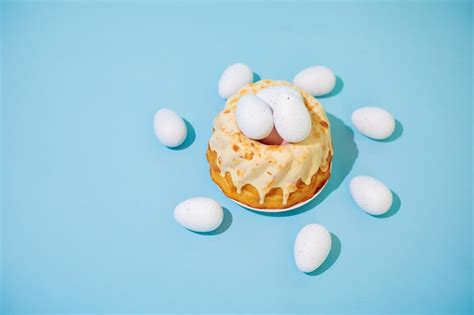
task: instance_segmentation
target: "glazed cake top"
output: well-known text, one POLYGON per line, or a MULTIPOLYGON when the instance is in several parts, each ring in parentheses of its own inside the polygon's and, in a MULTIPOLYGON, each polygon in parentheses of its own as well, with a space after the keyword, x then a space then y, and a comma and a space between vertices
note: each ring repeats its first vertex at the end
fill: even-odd
POLYGON ((283 204, 287 203, 289 194, 297 190, 296 183, 301 179, 305 185, 310 184, 312 176, 320 169, 325 172, 329 167, 328 156, 333 153, 328 119, 322 106, 314 97, 300 88, 285 81, 262 80, 255 83, 251 83, 243 87, 235 94, 227 99, 224 110, 219 113, 214 121, 214 131, 209 142, 210 149, 217 153, 217 164, 223 177, 229 172, 234 185, 239 193, 244 185, 249 184, 255 187, 259 194, 261 204, 263 204, 266 194, 273 188, 281 187, 283 194, 283 204), (288 143, 281 145, 266 145, 245 136, 240 130, 236 120, 235 114, 240 97, 249 93, 255 94, 269 86, 289 86, 302 94, 305 105, 311 114, 312 126, 310 134, 306 139, 298 143, 288 143))

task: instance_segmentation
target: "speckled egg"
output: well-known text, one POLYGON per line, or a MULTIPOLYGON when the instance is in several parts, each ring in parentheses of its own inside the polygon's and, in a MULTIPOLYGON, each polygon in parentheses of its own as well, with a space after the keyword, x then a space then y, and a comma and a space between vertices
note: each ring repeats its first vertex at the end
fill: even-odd
POLYGON ((310 113, 300 98, 292 93, 282 93, 279 98, 278 102, 275 107, 273 114, 275 127, 279 135, 285 140, 289 142, 295 143, 303 141, 310 134, 312 125, 310 113))
POLYGON ((223 210, 219 203, 213 199, 201 197, 196 197, 184 201, 177 205, 174 211, 174 217, 177 222, 184 227, 190 230, 198 232, 209 232, 218 228, 221 224, 223 220, 223 210))
POLYGON ((277 104, 279 100, 280 95, 284 93, 289 93, 294 95, 300 99, 303 103, 303 98, 300 93, 300 92, 288 86, 270 86, 258 92, 256 95, 263 100, 273 109, 277 104))
POLYGON ((391 208, 393 200, 392 192, 390 190, 386 185, 377 179, 369 176, 355 176, 350 183, 350 192, 353 199, 359 207, 368 213, 374 215, 381 215, 387 212, 391 208))
POLYGON ((182 144, 186 138, 187 134, 187 129, 184 120, 177 113, 172 110, 167 108, 163 108, 155 114, 153 123, 155 135, 162 144, 168 147, 176 147, 182 144))
POLYGON ((302 228, 297 235, 294 245, 294 260, 299 270, 306 273, 316 270, 326 259, 329 254, 332 244, 331 235, 325 227, 319 224, 309 224, 302 228))
POLYGON ((330 93, 334 89, 336 82, 336 77, 332 70, 325 66, 318 65, 309 67, 301 71, 294 77, 293 82, 295 85, 300 87, 315 96, 321 96, 330 93))
POLYGON ((253 73, 251 69, 246 65, 241 63, 237 63, 232 65, 225 69, 220 78, 218 86, 218 93, 222 98, 226 99, 237 92, 241 88, 245 85, 253 81, 253 73))
POLYGON ((274 126, 273 119, 273 113, 270 107, 260 98, 252 94, 249 94, 242 96, 237 104, 236 117, 237 123, 241 131, 250 139, 259 140, 268 136, 271 132, 274 126))
POLYGON ((363 107, 358 109, 353 112, 351 117, 352 123, 357 130, 364 135, 373 139, 380 140, 385 139, 391 136, 394 131, 395 127, 395 121, 392 115, 387 111, 379 107, 363 107))

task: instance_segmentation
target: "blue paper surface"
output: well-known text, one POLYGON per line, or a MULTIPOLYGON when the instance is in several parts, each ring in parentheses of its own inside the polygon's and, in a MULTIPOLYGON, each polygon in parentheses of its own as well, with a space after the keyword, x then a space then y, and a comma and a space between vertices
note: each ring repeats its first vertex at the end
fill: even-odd
POLYGON ((472 253, 472 72, 472 2, 291 2, 251 1, 239 2, 126 2, 18 2, 1 3, 2 139, 2 309, 4 313, 130 312, 243 313, 471 313, 473 300, 472 253), (340 79, 337 92, 320 100, 329 114, 335 148, 334 173, 325 191, 308 206, 287 215, 263 215, 248 211, 226 198, 210 179, 205 153, 214 117, 225 105, 216 92, 220 72, 234 62, 245 62, 262 78, 290 80, 299 70, 318 63, 331 67, 340 79), (173 208, 182 200, 197 196, 216 198, 226 209, 226 226, 214 235, 199 235, 185 230, 173 220, 173 208), (293 261, 293 243, 298 231, 308 223, 321 223, 333 233, 334 248, 322 269, 309 276, 298 271, 293 261), (348 182, 356 175, 371 175, 385 182, 396 194, 395 207, 386 217, 376 218, 359 210, 349 195, 348 182), (351 112, 361 106, 381 106, 392 112, 398 122, 395 136, 389 141, 372 141, 353 130, 350 121, 351 112), (189 121, 192 136, 179 151, 160 146, 152 131, 153 114, 161 107, 170 107, 189 121))

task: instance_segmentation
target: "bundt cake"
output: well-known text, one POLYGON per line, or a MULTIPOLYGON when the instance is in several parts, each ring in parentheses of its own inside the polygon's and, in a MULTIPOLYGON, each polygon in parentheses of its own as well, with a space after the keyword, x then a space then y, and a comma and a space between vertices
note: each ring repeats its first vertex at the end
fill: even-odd
POLYGON ((330 177, 330 169, 333 153, 329 122, 322 106, 313 96, 300 88, 286 81, 263 80, 248 84, 227 99, 225 107, 215 118, 213 132, 209 142, 207 153, 207 159, 210 165, 210 174, 213 180, 228 197, 240 203, 253 208, 264 209, 282 209, 289 208, 310 199, 322 189, 330 177), (310 113, 312 125, 310 135, 299 143, 284 143, 280 145, 268 145, 246 137, 240 130, 236 120, 235 114, 238 102, 241 97, 249 93, 256 94, 260 91, 272 86, 287 86, 301 93, 306 107, 310 113))

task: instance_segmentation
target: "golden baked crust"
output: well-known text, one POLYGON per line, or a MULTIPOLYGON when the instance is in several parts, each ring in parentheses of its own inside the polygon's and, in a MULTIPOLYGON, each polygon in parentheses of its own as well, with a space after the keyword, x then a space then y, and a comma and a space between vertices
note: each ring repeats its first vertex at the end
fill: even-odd
POLYGON ((291 207, 312 197, 321 189, 330 176, 330 167, 333 154, 329 123, 323 107, 312 95, 286 81, 263 80, 244 86, 235 94, 227 99, 224 109, 215 118, 213 132, 209 141, 207 156, 211 170, 211 177, 227 196, 250 207, 262 209, 282 209, 291 207), (250 93, 255 94, 271 86, 287 86, 299 92, 311 116, 312 128, 310 133, 306 139, 298 143, 288 143, 281 145, 267 145, 248 138, 241 132, 236 120, 235 114, 240 97, 250 93))
MULTIPOLYGON (((306 185, 299 179, 296 185, 298 189, 291 193, 288 198, 287 203, 283 205, 283 194, 281 188, 272 188, 265 196, 264 204, 259 204, 259 194, 256 188, 249 183, 242 187, 240 195, 233 184, 231 175, 227 172, 223 178, 220 174, 220 170, 216 163, 217 158, 217 154, 208 147, 206 157, 210 165, 210 174, 212 179, 220 188, 227 197, 254 208, 261 209, 282 209, 291 207, 309 199, 321 190, 330 177, 330 167, 325 171, 318 170, 317 173, 312 176, 310 184, 306 185)), ((329 166, 332 159, 332 154, 328 158, 329 166)))

